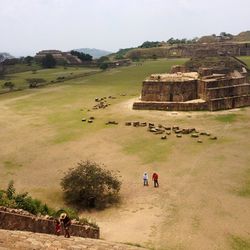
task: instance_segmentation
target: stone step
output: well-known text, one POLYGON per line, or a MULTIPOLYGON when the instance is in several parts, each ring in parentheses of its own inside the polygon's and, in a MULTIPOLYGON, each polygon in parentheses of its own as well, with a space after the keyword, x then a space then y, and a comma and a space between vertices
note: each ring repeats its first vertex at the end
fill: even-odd
POLYGON ((108 250, 112 249, 119 250, 142 250, 146 248, 144 248, 106 241, 87 238, 77 237, 64 238, 63 236, 60 236, 45 234, 21 231, 1 230, 0 228, 0 250, 10 250, 14 249, 23 250, 43 250, 47 249, 52 250, 79 250, 83 249, 94 250, 108 250))

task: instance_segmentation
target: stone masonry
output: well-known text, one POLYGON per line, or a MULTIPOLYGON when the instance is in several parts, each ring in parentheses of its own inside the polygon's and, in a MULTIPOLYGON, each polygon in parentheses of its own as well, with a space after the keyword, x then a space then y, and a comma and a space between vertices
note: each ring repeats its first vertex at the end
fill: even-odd
POLYGON ((172 74, 153 74, 143 82, 141 97, 141 101, 138 101, 133 104, 133 109, 149 109, 175 111, 182 111, 205 110, 213 111, 220 110, 237 108, 241 107, 250 106, 250 85, 247 74, 247 71, 244 67, 240 73, 238 70, 218 69, 218 67, 206 68, 199 68, 198 72, 187 72, 181 67, 177 67, 175 66, 172 74), (175 72, 180 68, 182 72, 175 72))
POLYGON ((85 238, 76 237, 64 238, 63 236, 59 236, 37 233, 19 231, 1 230, 0 228, 0 250, 12 250, 16 249, 21 250, 85 250, 83 249, 90 250, 138 250, 146 248, 141 248, 118 243, 103 241, 105 240, 100 240, 85 238))
MULTIPOLYGON (((55 234, 55 229, 54 220, 50 219, 45 219, 41 217, 34 216, 28 215, 24 215, 0 210, 0 229, 15 230, 27 231, 34 232, 50 234, 55 234)), ((72 223, 71 227, 70 228, 70 234, 74 236, 82 237, 87 238, 93 238, 98 239, 99 237, 100 231, 99 233, 99 228, 95 228, 88 225, 76 224, 72 223)))

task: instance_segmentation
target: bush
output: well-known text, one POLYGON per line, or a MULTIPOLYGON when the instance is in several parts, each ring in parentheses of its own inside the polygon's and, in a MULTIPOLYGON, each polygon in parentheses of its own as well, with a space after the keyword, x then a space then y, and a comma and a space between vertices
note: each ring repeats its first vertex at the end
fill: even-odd
POLYGON ((108 67, 108 63, 104 62, 100 64, 99 68, 103 70, 106 70, 108 67))
POLYGON ((34 199, 30 196, 29 196, 27 192, 18 194, 16 194, 16 191, 14 187, 14 182, 10 181, 6 190, 0 190, 0 204, 1 206, 5 206, 11 208, 15 208, 22 209, 31 213, 35 215, 39 214, 48 215, 52 215, 56 212, 54 210, 50 208, 45 204, 43 204, 40 200, 36 199, 34 199))
POLYGON ((30 79, 26 79, 27 83, 29 84, 29 88, 38 88, 36 87, 40 86, 46 82, 45 79, 41 78, 28 78, 30 79))
POLYGON ((65 175, 61 181, 61 185, 64 192, 64 197, 67 202, 77 207, 82 208, 94 208, 101 209, 112 203, 118 202, 119 198, 118 194, 120 189, 121 183, 114 174, 110 171, 104 169, 96 163, 88 161, 84 161, 77 164, 77 168, 71 168, 65 175))

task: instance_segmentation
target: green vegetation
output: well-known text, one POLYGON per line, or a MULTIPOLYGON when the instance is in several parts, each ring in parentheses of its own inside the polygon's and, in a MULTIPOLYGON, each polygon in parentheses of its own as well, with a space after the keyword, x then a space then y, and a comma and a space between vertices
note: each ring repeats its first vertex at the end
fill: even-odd
POLYGON ((247 64, 248 68, 250 68, 250 56, 241 56, 243 57, 238 57, 238 58, 247 64))
POLYGON ((225 115, 221 115, 215 116, 215 119, 218 121, 226 123, 231 123, 236 121, 239 116, 240 115, 234 114, 227 114, 225 115))
MULTIPOLYGON (((84 124, 81 122, 81 118, 91 116, 91 112, 86 111, 91 109, 95 103, 94 98, 99 97, 113 95, 118 97, 114 100, 110 100, 111 105, 119 102, 119 101, 128 99, 132 96, 139 96, 141 89, 141 83, 146 77, 153 73, 159 73, 168 72, 173 64, 183 64, 187 59, 171 60, 161 60, 163 59, 155 61, 145 61, 142 66, 136 66, 124 67, 119 70, 117 69, 108 70, 100 73, 68 81, 63 83, 65 88, 63 91, 49 91, 45 93, 41 92, 36 93, 34 98, 30 98, 16 101, 12 106, 21 114, 28 112, 42 112, 44 109, 53 110, 53 112, 48 112, 46 116, 48 123, 56 129, 56 132, 53 141, 55 143, 62 143, 76 139, 87 133, 95 132, 106 127, 105 124, 107 117, 99 116, 93 124, 84 124), (120 96, 121 93, 125 93, 125 96, 120 96)), ((64 71, 61 67, 62 72, 58 69, 42 70, 37 72, 36 77, 49 78, 65 74, 69 74, 73 69, 64 71)), ((17 75, 27 78, 28 74, 26 73, 19 74, 17 75)))
POLYGON ((234 250, 250 250, 250 239, 245 239, 237 236, 233 236, 233 234, 230 238, 231 248, 234 250))
POLYGON ((245 197, 250 197, 250 170, 249 168, 246 172, 245 177, 245 181, 244 179, 243 184, 242 186, 238 192, 239 195, 245 197))
POLYGON ((91 55, 76 51, 72 50, 71 53, 72 55, 76 56, 83 62, 88 61, 92 61, 92 57, 91 55))
POLYGON ((99 67, 101 68, 99 69, 106 70, 108 67, 108 63, 104 62, 102 62, 99 67))
POLYGON ((134 136, 132 140, 131 138, 124 146, 124 151, 128 154, 136 155, 139 156, 143 163, 151 163, 165 161, 170 153, 174 144, 173 142, 166 144, 166 142, 162 140, 159 140, 159 138, 147 138, 139 136, 134 136))
POLYGON ((16 88, 22 89, 29 88, 29 83, 27 83, 26 79, 36 78, 44 79, 47 83, 54 83, 60 81, 59 77, 64 77, 63 81, 74 78, 83 77, 85 73, 86 74, 99 71, 100 70, 96 68, 78 67, 69 67, 65 68, 61 66, 51 69, 43 69, 35 68, 35 71, 30 69, 34 69, 32 67, 25 65, 23 66, 27 67, 31 71, 26 71, 21 73, 9 74, 6 75, 4 79, 0 79, 0 85, 3 86, 6 81, 10 81, 14 84, 16 88))
POLYGON ((137 47, 140 48, 147 48, 160 47, 161 46, 161 42, 158 41, 154 42, 147 41, 145 42, 141 45, 137 47))
POLYGON ((64 198, 68 203, 80 208, 96 208, 101 209, 106 207, 107 205, 118 202, 119 198, 118 194, 121 186, 121 183, 115 175, 110 171, 102 168, 106 166, 101 166, 94 162, 85 161, 77 164, 77 167, 73 169, 69 169, 68 171, 61 181, 61 185, 63 189, 64 193, 64 198))
POLYGON ((46 55, 43 59, 42 57, 41 63, 43 68, 54 68, 56 65, 56 61, 54 57, 50 54, 46 54, 46 55))
POLYGON ((76 219, 80 221, 81 223, 92 226, 96 228, 98 227, 96 223, 90 221, 86 218, 79 218, 77 211, 71 208, 63 208, 56 211, 52 208, 47 206, 47 204, 42 203, 39 199, 35 199, 30 196, 27 192, 23 193, 17 193, 13 181, 10 181, 6 190, 0 190, 0 206, 4 206, 10 208, 21 209, 35 215, 47 215, 51 216, 55 218, 58 218, 62 212, 64 212, 68 214, 71 219, 76 219))
POLYGON ((10 181, 6 190, 0 190, 0 205, 12 208, 15 208, 22 209, 31 213, 35 215, 39 214, 46 215, 52 215, 56 212, 54 210, 50 208, 45 204, 43 204, 40 200, 36 199, 34 199, 26 193, 19 193, 17 194, 15 189, 14 186, 14 182, 10 181))

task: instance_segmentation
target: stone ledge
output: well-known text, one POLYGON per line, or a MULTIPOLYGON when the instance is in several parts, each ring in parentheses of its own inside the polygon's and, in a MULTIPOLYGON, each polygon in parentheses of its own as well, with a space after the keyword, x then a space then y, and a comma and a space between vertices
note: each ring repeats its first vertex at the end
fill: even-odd
MULTIPOLYGON (((0 209, 0 229, 13 230, 17 230, 35 232, 49 234, 55 234, 55 229, 54 220, 52 219, 45 219, 41 217, 34 216, 8 212, 6 211, 1 211, 0 209)), ((95 228, 88 225, 76 224, 72 224, 70 228, 70 234, 73 236, 92 238, 98 239, 100 237, 100 233, 99 228, 95 228)))
POLYGON ((10 250, 14 249, 23 250, 46 250, 44 249, 55 250, 63 249, 66 250, 79 250, 83 249, 92 250, 109 250, 113 249, 118 250, 142 250, 146 248, 142 248, 118 243, 103 241, 105 240, 100 240, 84 238, 76 237, 64 238, 63 236, 59 236, 37 233, 19 231, 1 230, 0 228, 0 250, 10 250))

